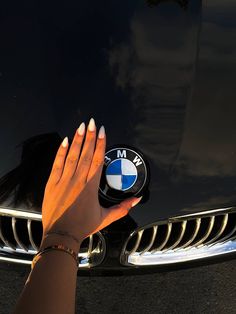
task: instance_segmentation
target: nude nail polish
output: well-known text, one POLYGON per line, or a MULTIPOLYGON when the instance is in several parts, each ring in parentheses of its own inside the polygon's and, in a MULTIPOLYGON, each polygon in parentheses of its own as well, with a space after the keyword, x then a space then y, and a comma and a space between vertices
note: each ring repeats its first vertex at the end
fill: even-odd
POLYGON ((142 196, 138 198, 134 201, 133 201, 131 206, 133 207, 139 203, 142 198, 142 196))
POLYGON ((98 137, 99 139, 103 139, 105 136, 105 130, 104 126, 101 126, 100 131, 99 129, 98 137))
POLYGON ((78 134, 81 136, 84 134, 85 130, 85 124, 83 121, 83 124, 82 122, 77 130, 78 134))
POLYGON ((62 143, 62 145, 64 148, 67 147, 68 143, 68 137, 65 137, 62 143))
POLYGON ((88 129, 89 131, 93 132, 95 129, 95 122, 93 118, 91 118, 89 122, 88 129))

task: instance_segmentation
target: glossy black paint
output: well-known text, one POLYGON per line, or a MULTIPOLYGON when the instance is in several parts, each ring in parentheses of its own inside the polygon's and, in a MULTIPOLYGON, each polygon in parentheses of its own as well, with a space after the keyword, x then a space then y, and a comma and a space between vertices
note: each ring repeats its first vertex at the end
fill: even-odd
MULTIPOLYGON (((111 246, 111 255, 118 251, 117 243, 121 244, 121 238, 137 227, 172 216, 215 208, 233 206, 236 202, 236 106, 235 84, 236 74, 236 19, 236 5, 227 1, 211 1, 203 2, 195 0, 185 1, 146 1, 142 0, 122 1, 69 1, 59 2, 25 1, 23 5, 17 1, 1 4, 0 29, 1 44, 0 55, 0 90, 1 112, 0 119, 1 131, 0 135, 1 153, 0 175, 6 174, 18 165, 22 157, 21 148, 16 149, 16 145, 36 135, 55 132, 54 151, 61 139, 68 134, 71 138, 79 123, 93 116, 98 125, 105 124, 109 146, 122 143, 139 148, 148 158, 151 172, 150 193, 143 203, 131 210, 128 216, 106 228, 104 234, 108 233, 111 246)), ((39 188, 41 195, 48 172, 48 164, 44 169, 44 177, 39 188)), ((34 208, 34 197, 27 204, 34 208)), ((35 208, 40 209, 40 198, 35 208)))

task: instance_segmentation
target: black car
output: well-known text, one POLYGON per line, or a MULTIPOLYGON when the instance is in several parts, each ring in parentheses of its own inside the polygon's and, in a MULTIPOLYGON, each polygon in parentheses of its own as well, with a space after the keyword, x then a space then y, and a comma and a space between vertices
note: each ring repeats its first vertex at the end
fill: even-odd
POLYGON ((140 174, 134 159, 140 158, 145 165, 141 172, 141 183, 134 187, 134 183, 113 191, 107 179, 105 170, 101 181, 100 200, 107 206, 131 195, 143 195, 141 203, 130 211, 128 215, 88 238, 81 244, 79 274, 128 274, 132 272, 164 270, 209 262, 234 256, 236 249, 236 98, 235 90, 236 74, 236 6, 225 1, 154 1, 142 0, 120 1, 39 1, 35 0, 22 3, 17 1, 1 3, 0 96, 1 105, 0 122, 1 129, 0 200, 0 261, 30 264, 39 247, 42 235, 41 206, 45 187, 57 149, 64 136, 73 137, 74 131, 80 123, 94 117, 98 125, 105 124, 108 139, 107 154, 112 150, 119 151, 116 159, 127 159, 140 174), (124 151, 134 154, 130 158, 124 151), (105 186, 109 186, 110 192, 105 191, 105 186))

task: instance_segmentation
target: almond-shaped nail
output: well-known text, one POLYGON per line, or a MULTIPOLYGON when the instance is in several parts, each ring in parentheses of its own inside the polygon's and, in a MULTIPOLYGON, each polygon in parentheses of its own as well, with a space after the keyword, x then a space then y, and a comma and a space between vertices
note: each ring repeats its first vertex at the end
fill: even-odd
POLYGON ((77 130, 77 131, 80 136, 84 135, 85 129, 85 123, 83 123, 85 122, 81 123, 78 129, 77 130))
POLYGON ((134 201, 133 201, 131 206, 133 207, 139 203, 142 198, 142 196, 138 198, 134 201))
POLYGON ((89 131, 93 132, 95 129, 95 122, 93 118, 91 118, 89 122, 88 129, 89 131))
POLYGON ((103 139, 105 136, 105 130, 104 126, 101 126, 99 131, 98 136, 99 139, 103 139))
POLYGON ((62 140, 62 145, 64 148, 67 147, 68 143, 68 137, 65 137, 63 141, 62 140))

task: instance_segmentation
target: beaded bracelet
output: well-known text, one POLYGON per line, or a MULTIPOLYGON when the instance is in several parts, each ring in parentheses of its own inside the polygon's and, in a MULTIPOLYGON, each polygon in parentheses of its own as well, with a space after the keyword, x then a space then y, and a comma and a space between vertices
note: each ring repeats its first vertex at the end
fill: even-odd
POLYGON ((40 256, 46 252, 53 250, 57 250, 65 252, 71 255, 74 259, 76 263, 77 268, 79 264, 78 255, 77 253, 76 253, 71 249, 63 245, 59 244, 60 245, 55 245, 49 246, 45 248, 41 251, 38 252, 34 257, 32 261, 31 267, 31 271, 32 270, 38 260, 40 256))

